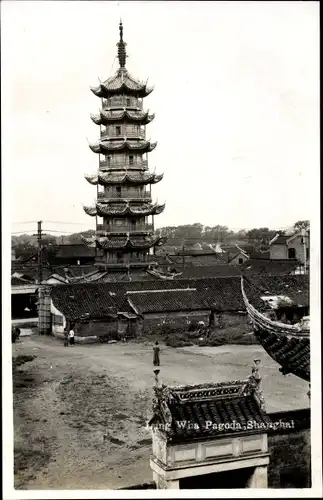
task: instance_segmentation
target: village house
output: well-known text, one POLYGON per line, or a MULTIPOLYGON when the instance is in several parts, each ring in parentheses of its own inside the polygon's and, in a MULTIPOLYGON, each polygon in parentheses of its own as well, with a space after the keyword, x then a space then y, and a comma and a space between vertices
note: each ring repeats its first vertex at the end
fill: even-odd
POLYGON ((292 235, 281 235, 277 234, 270 242, 270 259, 274 260, 279 259, 288 259, 295 260, 295 259, 303 265, 306 264, 308 265, 310 260, 310 254, 309 247, 310 249, 309 239, 310 235, 309 230, 303 230, 292 235))

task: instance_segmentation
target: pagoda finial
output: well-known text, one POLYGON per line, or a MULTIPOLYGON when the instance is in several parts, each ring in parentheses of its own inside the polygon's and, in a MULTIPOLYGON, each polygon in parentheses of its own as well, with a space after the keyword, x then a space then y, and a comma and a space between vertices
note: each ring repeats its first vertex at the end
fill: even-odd
POLYGON ((127 54, 126 56, 126 44, 123 40, 123 26, 121 18, 120 20, 119 27, 120 39, 117 45, 118 49, 118 56, 120 68, 125 68, 127 54))

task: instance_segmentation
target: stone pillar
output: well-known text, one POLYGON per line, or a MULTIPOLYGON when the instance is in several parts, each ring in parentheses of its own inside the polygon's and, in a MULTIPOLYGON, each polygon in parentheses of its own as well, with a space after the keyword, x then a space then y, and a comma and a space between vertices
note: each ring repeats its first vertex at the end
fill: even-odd
POLYGON ((265 466, 259 466, 255 467, 254 471, 251 477, 248 482, 247 488, 268 488, 267 471, 267 465, 265 466))
POLYGON ((179 480, 166 480, 156 472, 153 472, 153 479, 156 485, 157 490, 158 489, 180 489, 179 482, 179 480))

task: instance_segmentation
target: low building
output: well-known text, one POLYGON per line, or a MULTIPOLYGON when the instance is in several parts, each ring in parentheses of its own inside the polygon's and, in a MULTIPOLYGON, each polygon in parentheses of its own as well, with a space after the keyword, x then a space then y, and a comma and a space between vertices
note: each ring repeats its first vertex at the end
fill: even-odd
POLYGON ((103 285, 94 287, 62 285, 52 286, 50 292, 50 298, 51 330, 54 336, 63 337, 64 331, 73 328, 75 332, 75 341, 79 342, 113 338, 118 334, 117 310, 113 295, 107 287, 103 285))
POLYGON ((278 259, 262 258, 259 254, 259 256, 251 258, 247 261, 241 267, 241 271, 246 275, 266 275, 271 276, 282 275, 305 274, 300 272, 299 273, 300 264, 298 260, 294 259, 278 259))
MULTIPOLYGON (((220 330, 248 332, 250 327, 241 291, 241 279, 238 275, 233 277, 166 280, 155 280, 123 282, 59 284, 48 287, 52 312, 53 316, 51 330, 53 334, 62 334, 62 324, 69 328, 71 324, 75 326, 76 336, 82 338, 95 336, 99 339, 139 335, 143 332, 162 330, 167 323, 169 330, 189 326, 190 322, 201 321, 220 330), (64 318, 58 320, 59 315, 64 318)), ((264 311, 268 309, 268 302, 261 299, 267 295, 288 295, 296 309, 290 312, 299 311, 300 317, 308 312, 308 276, 252 276, 251 296, 258 309, 264 311)))
POLYGON ((304 265, 304 263, 309 264, 310 259, 309 244, 309 236, 310 234, 308 230, 307 231, 303 230, 292 235, 281 235, 277 234, 270 242, 270 259, 274 260, 279 259, 289 259, 296 260, 304 265))
POLYGON ((133 311, 137 316, 137 334, 143 333, 156 332, 165 328, 173 330, 187 328, 193 322, 202 321, 208 325, 211 312, 211 303, 207 296, 203 296, 194 288, 183 288, 185 289, 133 291, 127 292, 127 299, 130 306, 133 311))
POLYGON ((31 280, 26 276, 18 273, 14 273, 11 278, 11 311, 12 319, 16 319, 26 317, 36 317, 37 315, 36 301, 37 297, 37 285, 31 280))
POLYGON ((60 245, 51 245, 43 249, 42 256, 43 262, 45 262, 50 266, 68 266, 89 265, 94 264, 95 256, 95 249, 87 246, 84 244, 64 244, 60 245))

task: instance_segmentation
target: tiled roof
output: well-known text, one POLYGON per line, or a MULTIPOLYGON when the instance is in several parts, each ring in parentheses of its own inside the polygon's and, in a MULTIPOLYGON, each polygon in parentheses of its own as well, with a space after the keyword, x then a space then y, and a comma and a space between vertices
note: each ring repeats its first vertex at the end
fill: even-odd
MULTIPOLYGON (((71 295, 75 295, 80 304, 85 301, 85 305, 79 306, 83 310, 88 308, 87 303, 98 304, 98 310, 105 309, 105 298, 112 292, 116 307, 119 312, 128 291, 144 291, 195 288, 203 306, 205 296, 213 309, 219 311, 246 311, 241 291, 241 277, 202 278, 196 279, 152 280, 144 280, 139 276, 137 281, 129 281, 125 273, 126 282, 100 282, 63 285, 63 288, 68 288, 71 295)), ((301 305, 309 305, 309 285, 308 276, 300 275, 292 276, 276 276, 264 277, 254 276, 248 280, 254 285, 248 291, 248 297, 255 307, 260 310, 266 308, 265 303, 261 299, 261 295, 266 293, 280 295, 287 295, 301 305)), ((55 290, 62 287, 58 284, 55 290)), ((117 279, 120 280, 120 274, 117 279)))
POLYGON ((66 266, 62 265, 54 265, 50 266, 51 269, 53 273, 55 273, 64 277, 73 278, 77 278, 87 276, 98 270, 97 268, 98 267, 93 264, 88 264, 90 265, 70 265, 66 266))
POLYGON ((308 275, 290 275, 268 276, 253 275, 248 281, 252 286, 246 284, 246 290, 252 304, 257 308, 263 303, 260 298, 262 295, 287 296, 297 305, 302 306, 309 306, 309 279, 308 275))
POLYGON ((152 91, 154 87, 148 87, 146 82, 142 82, 136 79, 128 73, 128 71, 123 69, 119 69, 112 77, 108 79, 103 82, 97 87, 92 87, 91 89, 94 94, 99 97, 108 97, 109 95, 123 93, 128 94, 133 92, 140 97, 145 97, 149 95, 152 91))
POLYGON ((269 260, 270 258, 270 251, 267 251, 263 252, 251 252, 250 255, 250 259, 254 259, 269 260))
POLYGON ((278 238, 273 241, 272 241, 271 245, 286 245, 287 240, 291 237, 290 236, 284 235, 279 235, 278 238))
POLYGON ((84 210, 88 215, 93 216, 99 215, 101 216, 124 215, 128 214, 133 215, 157 215, 161 213, 165 208, 165 204, 149 203, 143 203, 139 206, 136 204, 130 202, 116 203, 97 203, 96 206, 84 206, 84 210))
POLYGON ((112 109, 108 110, 100 110, 99 115, 91 115, 91 119, 96 125, 107 124, 111 122, 115 122, 124 120, 125 118, 129 121, 135 122, 139 122, 145 125, 151 122, 154 118, 155 114, 149 114, 149 111, 130 111, 129 109, 125 109, 117 110, 112 109))
POLYGON ((282 259, 263 259, 257 258, 255 259, 251 258, 242 265, 242 268, 246 274, 260 274, 262 273, 270 275, 291 274, 299 265, 298 261, 293 259, 288 260, 282 259))
POLYGON ((237 267, 228 265, 223 265, 219 265, 199 266, 193 266, 181 268, 181 267, 177 265, 172 266, 177 270, 182 273, 182 278, 193 278, 214 277, 235 276, 239 276, 241 275, 240 271, 237 267))
POLYGON ((112 184, 130 183, 137 184, 154 184, 162 180, 163 174, 158 174, 146 172, 131 172, 127 171, 121 172, 106 171, 108 172, 99 172, 98 174, 90 175, 85 176, 89 183, 94 185, 99 183, 103 185, 112 184))
POLYGON ((26 276, 25 279, 22 275, 21 277, 16 276, 12 276, 11 279, 11 286, 18 286, 27 285, 33 283, 34 280, 30 279, 29 280, 26 276))
POLYGON ((157 237, 140 238, 124 236, 125 237, 119 236, 121 237, 97 237, 97 241, 99 246, 104 249, 124 249, 128 248, 137 249, 146 249, 159 244, 162 242, 161 238, 157 237))
MULTIPOLYGON (((248 422, 254 421, 265 426, 271 422, 270 418, 261 407, 254 388, 248 381, 237 381, 181 387, 171 387, 163 386, 154 388, 155 396, 153 407, 153 417, 149 424, 165 424, 159 427, 168 440, 175 442, 201 438, 211 438, 218 435, 222 436, 227 434, 248 432, 247 427, 248 422)), ((254 428, 253 432, 258 432, 254 428)))
MULTIPOLYGON (((25 279, 29 279, 31 282, 35 282, 38 276, 38 272, 39 272, 37 264, 30 264, 30 265, 23 266, 25 265, 15 266, 16 267, 12 269, 12 272, 16 272, 19 273, 24 276, 25 279)), ((43 279, 46 280, 52 273, 52 272, 48 266, 44 267, 43 266, 42 273, 43 279)))
POLYGON ((197 290, 187 289, 178 289, 174 290, 152 291, 143 291, 141 292, 131 291, 127 293, 129 304, 137 314, 151 313, 184 311, 195 310, 201 310, 210 309, 210 302, 207 297, 203 297, 197 290))
POLYGON ((259 341, 266 351, 281 367, 280 371, 285 375, 291 373, 307 381, 310 381, 310 338, 305 338, 289 337, 262 330, 256 330, 255 333, 259 341))
POLYGON ((56 259, 73 258, 77 259, 78 258, 86 258, 95 256, 95 250, 89 247, 84 244, 65 244, 52 246, 50 248, 54 255, 56 259))
POLYGON ((154 215, 159 214, 165 209, 165 204, 149 203, 142 203, 139 205, 135 203, 127 202, 122 203, 97 203, 97 210, 99 215, 123 215, 127 214, 136 215, 154 215))
POLYGON ((92 151, 96 153, 103 154, 110 151, 116 151, 129 150, 140 151, 144 153, 153 151, 157 145, 157 142, 152 142, 144 140, 132 140, 126 138, 120 141, 110 140, 101 140, 96 144, 90 144, 89 146, 92 151))
POLYGON ((101 318, 109 316, 115 316, 117 313, 116 305, 113 294, 105 284, 97 284, 93 285, 89 283, 85 285, 56 285, 51 288, 51 297, 54 305, 61 313, 69 319, 72 320, 83 318, 101 318))

